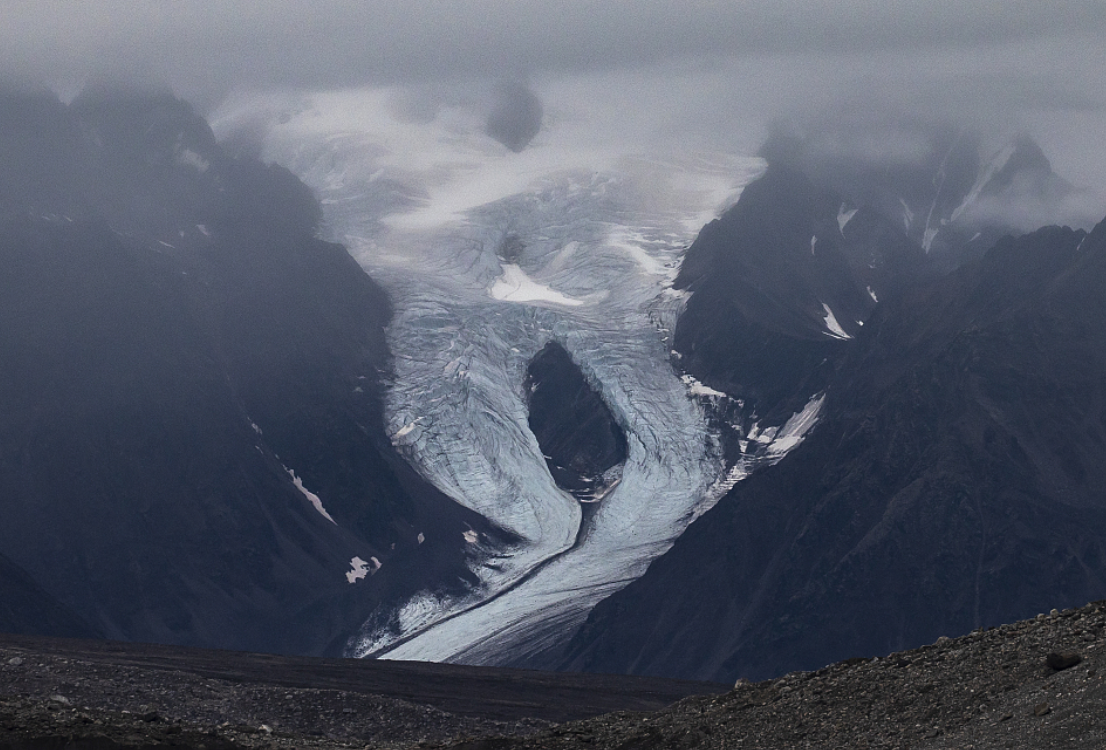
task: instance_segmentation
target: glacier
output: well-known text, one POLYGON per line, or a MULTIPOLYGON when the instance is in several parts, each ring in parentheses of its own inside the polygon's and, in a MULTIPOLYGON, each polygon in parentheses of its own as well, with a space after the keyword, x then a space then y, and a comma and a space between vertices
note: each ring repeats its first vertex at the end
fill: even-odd
MULTIPOLYGON (((212 125, 223 135, 266 112, 272 120, 264 139, 264 158, 289 168, 317 193, 324 211, 323 237, 344 244, 363 268, 388 290, 395 312, 387 333, 395 361, 385 403, 388 435, 414 467, 443 492, 511 533, 516 542, 496 545, 473 530, 463 534, 479 584, 463 597, 423 591, 384 618, 373 618, 349 644, 349 655, 486 664, 527 663, 565 640, 596 603, 633 580, 727 489, 748 472, 728 465, 706 415, 710 400, 726 397, 679 376, 671 364, 671 332, 687 295, 670 289, 683 253, 703 224, 719 215, 766 166, 761 159, 727 153, 659 149, 645 141, 612 142, 593 137, 586 109, 545 92, 546 125, 527 149, 515 154, 484 134, 479 112, 463 103, 439 105, 433 117, 411 120, 396 105, 396 90, 363 89, 310 94, 253 96, 225 108, 212 125), (564 346, 628 435, 629 454, 620 483, 599 502, 585 506, 555 484, 529 426, 523 385, 528 362, 552 339, 564 346)), ((783 430, 773 461, 799 440, 818 412, 814 405, 801 414, 802 430, 783 430)), ((765 456, 772 442, 750 441, 765 456)), ((354 562, 354 574, 365 575, 370 566, 354 562)))

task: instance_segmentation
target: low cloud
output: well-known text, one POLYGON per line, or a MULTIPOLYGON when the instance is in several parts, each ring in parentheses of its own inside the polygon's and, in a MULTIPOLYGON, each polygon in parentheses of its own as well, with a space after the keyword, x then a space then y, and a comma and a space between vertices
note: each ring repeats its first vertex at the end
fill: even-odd
MULTIPOLYGON (((231 4, 194 0, 98 0, 94 3, 5 3, 0 28, 0 81, 46 84, 68 96, 92 80, 136 86, 165 86, 209 112, 232 93, 279 89, 312 91, 359 87, 388 87, 412 94, 406 103, 410 117, 433 117, 435 101, 495 87, 497 81, 529 81, 529 91, 544 104, 543 122, 553 116, 545 91, 578 86, 582 92, 601 90, 594 81, 623 82, 642 94, 622 112, 627 132, 664 127, 669 138, 716 148, 748 147, 774 118, 800 119, 833 110, 902 120, 922 116, 986 130, 1000 125, 1033 133, 1061 174, 1106 194, 1106 156, 1097 155, 1106 136, 1106 18, 1100 0, 1071 0, 1061 8, 1034 0, 931 0, 925 3, 888 0, 842 0, 832 3, 768 0, 687 3, 622 0, 565 0, 555 3, 520 0, 240 0, 231 4)), ((488 131, 513 148, 521 144, 539 120, 533 98, 517 92, 486 112, 488 131)), ((869 142, 844 147, 883 150, 903 144, 869 142)))

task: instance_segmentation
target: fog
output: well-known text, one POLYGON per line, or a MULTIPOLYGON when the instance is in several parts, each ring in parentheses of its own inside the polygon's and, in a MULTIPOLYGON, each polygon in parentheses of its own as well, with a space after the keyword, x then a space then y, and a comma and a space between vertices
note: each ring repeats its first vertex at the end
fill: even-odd
POLYGON ((589 111, 618 102, 617 123, 594 138, 636 138, 716 149, 754 150, 772 121, 878 123, 917 117, 995 132, 1030 134, 1039 142, 1060 175, 1106 196, 1106 49, 1106 13, 1098 0, 1058 4, 1004 0, 897 2, 887 0, 700 2, 573 0, 540 3, 523 0, 370 0, 366 2, 295 2, 275 0, 212 4, 195 0, 36 4, 0 2, 0 77, 7 84, 48 85, 67 98, 89 83, 167 87, 208 113, 251 92, 388 87, 425 117, 443 102, 467 102, 491 134, 515 150, 525 146, 551 100, 593 97, 589 111))

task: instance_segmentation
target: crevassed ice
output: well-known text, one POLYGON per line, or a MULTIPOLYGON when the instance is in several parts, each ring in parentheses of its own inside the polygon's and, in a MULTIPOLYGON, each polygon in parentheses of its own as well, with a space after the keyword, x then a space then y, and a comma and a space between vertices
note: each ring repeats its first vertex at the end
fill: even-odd
POLYGON ((670 333, 686 296, 670 290, 681 256, 700 226, 736 200, 742 187, 764 170, 763 160, 724 154, 624 153, 590 141, 586 112, 564 117, 566 102, 546 102, 561 113, 524 152, 515 155, 482 134, 479 119, 461 107, 442 107, 431 121, 404 122, 393 113, 391 92, 376 90, 321 94, 293 102, 253 101, 254 109, 284 110, 282 120, 268 135, 265 157, 292 169, 317 192, 324 207, 326 236, 343 244, 389 292, 396 310, 387 335, 396 362, 385 405, 389 435, 422 475, 453 498, 521 538, 511 548, 494 548, 466 535, 481 585, 459 598, 426 591, 396 609, 390 627, 366 627, 350 648, 352 655, 484 663, 539 652, 569 635, 595 603, 632 580, 720 495, 728 475, 696 394, 715 395, 681 380, 669 365, 670 333), (579 502, 555 485, 528 424, 523 385, 527 363, 551 339, 564 345, 626 431, 630 452, 620 483, 584 519, 579 502))

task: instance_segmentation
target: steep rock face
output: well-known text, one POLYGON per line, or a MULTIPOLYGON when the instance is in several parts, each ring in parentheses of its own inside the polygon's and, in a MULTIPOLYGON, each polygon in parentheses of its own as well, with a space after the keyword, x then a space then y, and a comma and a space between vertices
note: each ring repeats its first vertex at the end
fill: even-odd
POLYGON ((853 207, 831 190, 819 188, 800 172, 773 163, 765 175, 747 187, 735 207, 703 229, 684 259, 675 285, 692 293, 675 331, 675 345, 683 369, 710 386, 741 401, 746 419, 755 413, 777 424, 802 407, 812 395, 822 390, 848 339, 858 335, 877 301, 897 294, 905 283, 928 272, 922 251, 901 232, 870 210, 853 207))
POLYGON ((0 396, 7 407, 0 423, 0 472, 6 481, 0 549, 52 597, 109 637, 272 651, 341 653, 346 640, 377 606, 420 590, 463 586, 468 575, 462 534, 487 524, 420 480, 393 449, 384 432, 380 389, 389 364, 383 329, 390 313, 387 298, 341 248, 312 238, 319 208, 307 189, 284 169, 226 157, 201 119, 175 99, 101 93, 84 96, 67 107, 38 96, 6 96, 4 121, 19 135, 3 134, 5 204, 0 205, 0 319, 0 396), (44 157, 39 172, 27 152, 44 157))
POLYGON ((562 346, 552 341, 538 352, 527 368, 525 387, 528 396, 529 424, 546 458, 550 471, 558 485, 584 500, 593 500, 603 495, 620 476, 620 470, 627 457, 626 437, 609 408, 587 382, 583 374, 562 346))
POLYGON ((1100 489, 1106 475, 1106 305, 1100 291, 1106 282, 1106 222, 1090 234, 1052 227, 998 245, 981 261, 879 307, 831 382, 822 421, 810 439, 777 465, 748 478, 691 527, 643 577, 598 606, 572 642, 566 668, 733 679, 815 668, 839 658, 886 653, 1060 606, 1085 602, 1106 595, 1106 507, 1100 489))

